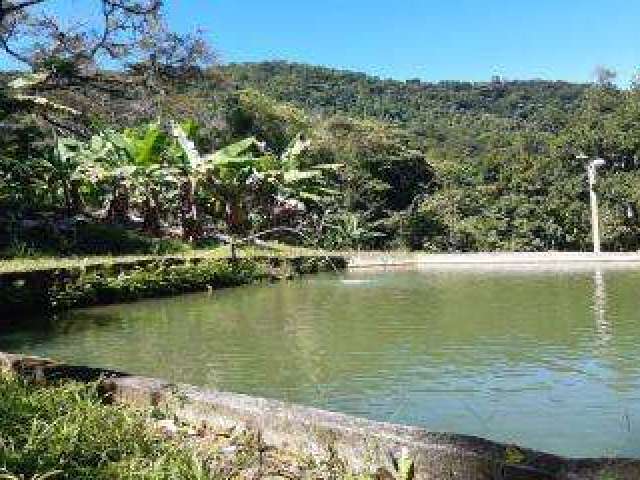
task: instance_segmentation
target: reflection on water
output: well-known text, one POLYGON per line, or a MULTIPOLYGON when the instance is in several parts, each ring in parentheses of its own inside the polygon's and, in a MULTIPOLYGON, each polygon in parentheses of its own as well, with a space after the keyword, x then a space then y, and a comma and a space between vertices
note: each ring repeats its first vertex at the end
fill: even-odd
POLYGON ((604 275, 602 270, 599 266, 594 273, 594 298, 593 307, 596 325, 598 333, 598 345, 604 347, 608 344, 612 337, 612 326, 606 316, 606 291, 604 275))
POLYGON ((53 323, 37 324, 33 329, 0 333, 0 350, 19 351, 223 389, 288 400, 387 421, 425 426, 434 430, 474 434, 574 456, 626 455, 640 456, 640 364, 637 357, 640 328, 640 271, 593 268, 578 271, 477 269, 360 272, 312 277, 296 281, 72 312, 53 323))

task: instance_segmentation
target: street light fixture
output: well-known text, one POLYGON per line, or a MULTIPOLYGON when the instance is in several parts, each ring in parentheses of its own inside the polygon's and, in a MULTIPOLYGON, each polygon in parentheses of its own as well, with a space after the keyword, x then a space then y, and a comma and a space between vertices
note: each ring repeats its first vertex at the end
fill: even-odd
MULTIPOLYGON (((601 249, 599 227, 599 219, 597 195, 595 188, 596 184, 596 180, 597 168, 606 165, 606 161, 601 158, 597 158, 588 163, 587 168, 589 183, 591 210, 591 217, 594 253, 601 253, 601 249)), ((578 155, 577 158, 584 161, 588 160, 587 155, 578 155)))

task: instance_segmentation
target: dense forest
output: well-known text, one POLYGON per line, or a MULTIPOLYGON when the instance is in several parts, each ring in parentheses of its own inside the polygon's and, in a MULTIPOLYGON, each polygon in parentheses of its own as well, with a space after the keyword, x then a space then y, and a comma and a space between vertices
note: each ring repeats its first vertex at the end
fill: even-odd
POLYGON ((394 174, 387 177, 368 170, 383 189, 407 195, 399 202, 382 201, 351 202, 348 208, 375 230, 385 234, 374 241, 387 245, 439 251, 514 250, 585 250, 590 248, 588 195, 585 165, 575 157, 582 154, 607 160, 598 188, 602 201, 602 217, 605 247, 612 250, 636 249, 638 244, 638 148, 640 113, 640 92, 633 86, 627 90, 618 89, 606 77, 591 84, 543 81, 505 81, 496 77, 485 83, 453 82, 426 83, 418 80, 400 81, 384 80, 362 74, 282 62, 229 65, 224 70, 242 88, 254 88, 281 101, 289 102, 305 110, 313 118, 339 118, 347 116, 357 123, 372 122, 395 130, 392 137, 401 139, 407 151, 419 152, 427 164, 432 176, 409 188, 400 181, 420 178, 411 168, 386 166, 383 171, 394 174))
POLYGON ((341 113, 359 117, 406 124, 433 123, 436 119, 453 118, 456 114, 479 118, 487 114, 513 120, 513 126, 535 123, 542 127, 553 128, 568 110, 574 110, 589 85, 537 80, 505 82, 499 76, 486 83, 475 83, 455 81, 446 81, 435 83, 422 82, 418 79, 405 81, 385 80, 359 73, 285 62, 265 62, 249 64, 232 64, 223 68, 237 83, 245 87, 256 88, 282 101, 293 102, 311 112, 321 112, 325 114, 341 113))
POLYGON ((5 73, 0 98, 0 210, 0 247, 6 256, 38 252, 61 253, 113 253, 178 248, 169 238, 176 237, 195 243, 234 236, 248 237, 268 230, 273 238, 323 248, 415 249, 428 251, 545 250, 588 250, 591 246, 586 171, 580 154, 607 159, 599 178, 604 249, 614 250, 638 249, 640 228, 639 209, 640 89, 620 89, 606 81, 587 84, 541 81, 504 81, 497 77, 485 83, 400 81, 380 79, 362 74, 282 62, 267 62, 195 69, 178 81, 167 80, 152 90, 140 87, 138 70, 131 68, 125 73, 103 73, 101 81, 78 85, 59 80, 53 88, 35 79, 20 82, 21 74, 5 73), (45 94, 50 105, 32 103, 45 94))

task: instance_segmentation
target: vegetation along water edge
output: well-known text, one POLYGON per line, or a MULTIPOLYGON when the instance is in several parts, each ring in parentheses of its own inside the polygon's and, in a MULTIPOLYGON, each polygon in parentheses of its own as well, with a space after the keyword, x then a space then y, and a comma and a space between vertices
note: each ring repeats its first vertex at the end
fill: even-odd
POLYGON ((204 252, 199 255, 151 256, 85 259, 54 261, 8 263, 0 273, 0 312, 55 311, 84 306, 113 303, 242 285, 261 280, 286 278, 297 275, 322 271, 335 271, 345 268, 347 262, 343 257, 307 254, 299 255, 251 253, 233 258, 204 252))
POLYGON ((204 390, 185 385, 174 385, 157 379, 138 377, 119 372, 62 364, 46 359, 0 353, 0 438, 7 447, 0 450, 0 468, 38 478, 193 478, 281 478, 425 480, 435 478, 455 480, 636 480, 640 472, 640 461, 622 458, 570 459, 470 436, 432 432, 419 428, 375 422, 342 414, 244 395, 204 390))

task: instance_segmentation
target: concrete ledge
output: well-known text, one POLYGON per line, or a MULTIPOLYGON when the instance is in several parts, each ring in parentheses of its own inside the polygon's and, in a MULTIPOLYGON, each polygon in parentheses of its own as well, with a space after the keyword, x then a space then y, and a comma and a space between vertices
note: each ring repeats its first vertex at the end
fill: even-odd
POLYGON ((579 252, 524 252, 444 254, 436 254, 389 252, 352 252, 343 254, 349 261, 349 268, 361 268, 393 266, 513 266, 519 265, 532 267, 539 266, 604 265, 631 266, 640 266, 640 253, 633 252, 627 253, 602 253, 598 254, 579 252))
POLYGON ((414 465, 414 478, 418 480, 612 480, 640 480, 640 459, 568 459, 515 446, 505 445, 470 436, 435 433, 419 428, 376 422, 341 414, 243 395, 200 389, 191 386, 170 384, 161 380, 132 376, 119 372, 60 364, 50 360, 19 355, 0 353, 0 371, 11 371, 26 378, 44 382, 54 380, 99 381, 106 399, 112 402, 141 406, 168 406, 179 418, 218 428, 240 428, 256 434, 267 445, 303 456, 309 456, 320 462, 333 462, 354 473, 377 473, 379 478, 387 478, 380 472, 393 472, 402 451, 407 452, 414 465))

